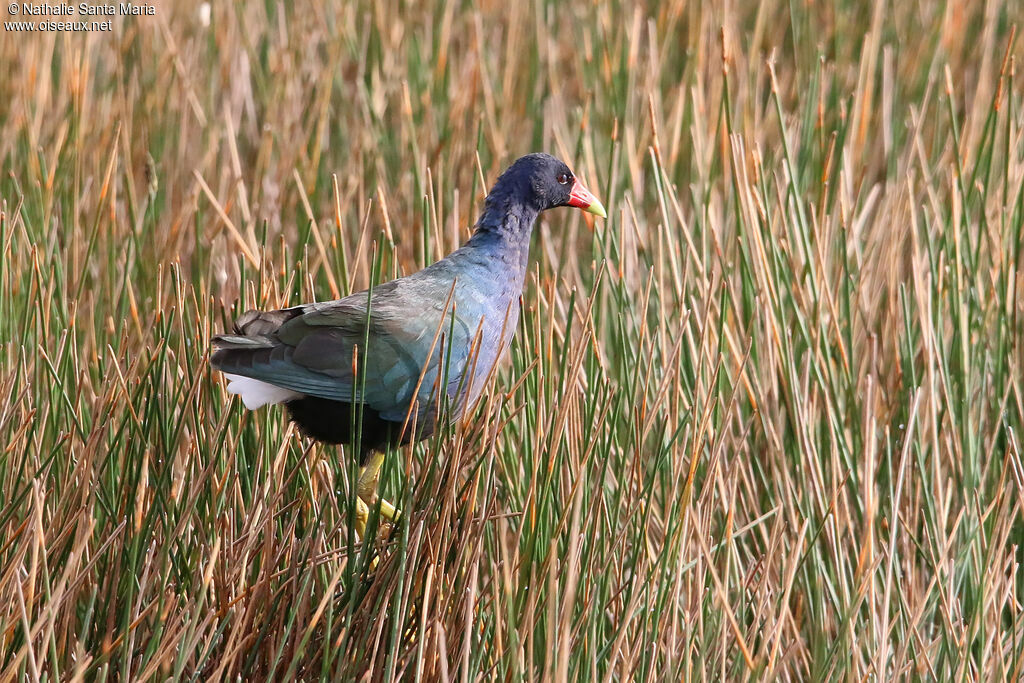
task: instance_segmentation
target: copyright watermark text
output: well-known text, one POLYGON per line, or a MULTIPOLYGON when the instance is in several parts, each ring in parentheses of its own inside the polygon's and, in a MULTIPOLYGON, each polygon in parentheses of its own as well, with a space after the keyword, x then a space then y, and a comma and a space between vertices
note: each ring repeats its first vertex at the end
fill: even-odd
POLYGON ((156 5, 145 3, 122 2, 111 4, 77 3, 42 3, 10 2, 7 8, 8 15, 19 19, 3 21, 5 31, 14 32, 44 32, 89 31, 108 32, 112 30, 112 17, 141 16, 156 16, 156 5))

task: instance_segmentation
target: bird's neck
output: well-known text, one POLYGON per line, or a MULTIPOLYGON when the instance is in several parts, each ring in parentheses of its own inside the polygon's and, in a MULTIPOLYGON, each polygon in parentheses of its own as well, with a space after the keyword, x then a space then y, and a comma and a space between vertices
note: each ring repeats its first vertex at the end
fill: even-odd
POLYGON ((484 210, 477 222, 474 232, 467 245, 485 253, 490 253, 507 261, 509 265, 518 266, 524 273, 526 268, 533 225, 539 213, 537 209, 516 200, 509 194, 493 192, 487 199, 484 210))

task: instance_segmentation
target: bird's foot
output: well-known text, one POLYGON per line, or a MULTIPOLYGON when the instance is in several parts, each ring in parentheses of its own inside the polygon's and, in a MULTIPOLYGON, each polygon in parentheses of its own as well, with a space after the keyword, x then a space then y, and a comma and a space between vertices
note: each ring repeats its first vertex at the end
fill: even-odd
MULTIPOLYGON (((383 453, 374 453, 366 464, 360 468, 356 489, 358 499, 367 512, 378 502, 376 493, 379 481, 380 470, 384 459, 383 453)), ((399 511, 387 500, 380 498, 379 500, 381 517, 393 523, 397 518, 399 511)), ((362 526, 365 530, 365 518, 362 526)))
POLYGON ((355 514, 354 525, 358 540, 361 541, 365 538, 366 532, 366 527, 369 515, 369 509, 366 503, 362 498, 357 496, 355 502, 355 514))
POLYGON ((356 501, 356 530, 360 540, 364 540, 366 535, 366 529, 371 509, 379 504, 379 522, 381 527, 387 527, 389 532, 400 512, 391 504, 382 498, 357 496, 356 501))
MULTIPOLYGON (((377 569, 381 556, 381 549, 384 541, 388 539, 394 525, 393 521, 397 515, 397 510, 387 501, 380 499, 380 525, 377 529, 383 529, 384 533, 375 534, 375 543, 369 550, 372 554, 368 567, 369 571, 373 572, 377 569)), ((354 525, 358 540, 363 543, 367 540, 367 525, 369 518, 371 506, 376 504, 357 495, 355 502, 355 521, 354 525)))
MULTIPOLYGON (((386 540, 398 514, 398 510, 386 500, 377 497, 376 492, 379 481, 379 474, 383 459, 383 453, 374 453, 367 464, 360 468, 356 486, 355 530, 360 541, 366 541, 367 527, 371 509, 379 504, 380 521, 387 520, 387 528, 384 534, 378 534, 377 539, 386 540)), ((372 548, 373 555, 369 565, 370 571, 374 571, 378 565, 380 556, 377 548, 372 548)))

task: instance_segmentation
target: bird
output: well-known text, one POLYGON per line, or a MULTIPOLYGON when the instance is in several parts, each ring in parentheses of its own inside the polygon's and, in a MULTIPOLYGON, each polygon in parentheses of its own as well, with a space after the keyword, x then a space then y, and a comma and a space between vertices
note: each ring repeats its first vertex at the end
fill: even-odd
MULTIPOLYGON (((419 271, 336 300, 304 304, 271 311, 248 310, 235 321, 233 332, 213 337, 210 365, 226 377, 228 393, 239 395, 246 408, 254 410, 270 404, 283 404, 301 434, 326 444, 347 444, 358 450, 360 467, 356 485, 355 529, 363 539, 370 506, 375 503, 380 469, 388 449, 429 437, 442 420, 455 421, 475 404, 498 363, 508 349, 517 326, 534 223, 542 211, 567 205, 607 219, 607 211, 563 161, 542 152, 519 157, 496 179, 468 241, 451 254, 419 271)), ((393 521, 399 511, 381 497, 379 514, 393 521)))

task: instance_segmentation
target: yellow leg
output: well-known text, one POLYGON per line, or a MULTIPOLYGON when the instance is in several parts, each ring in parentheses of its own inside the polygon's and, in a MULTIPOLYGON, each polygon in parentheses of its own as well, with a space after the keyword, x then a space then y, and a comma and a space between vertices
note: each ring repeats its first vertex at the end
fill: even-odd
MULTIPOLYGON (((380 471, 385 454, 378 452, 374 452, 367 463, 360 468, 356 489, 357 494, 356 525, 356 530, 361 540, 365 535, 365 529, 370 507, 375 504, 376 490, 378 485, 380 471)), ((385 500, 380 499, 380 515, 393 522, 399 512, 394 506, 385 500)))
POLYGON ((384 457, 383 453, 378 452, 374 452, 366 464, 360 467, 357 485, 357 494, 359 498, 367 502, 371 501, 375 493, 379 479, 379 475, 384 457))
POLYGON ((358 539, 361 540, 365 538, 367 519, 368 521, 369 510, 367 505, 362 499, 357 497, 355 503, 356 507, 355 514, 355 529, 358 539))

